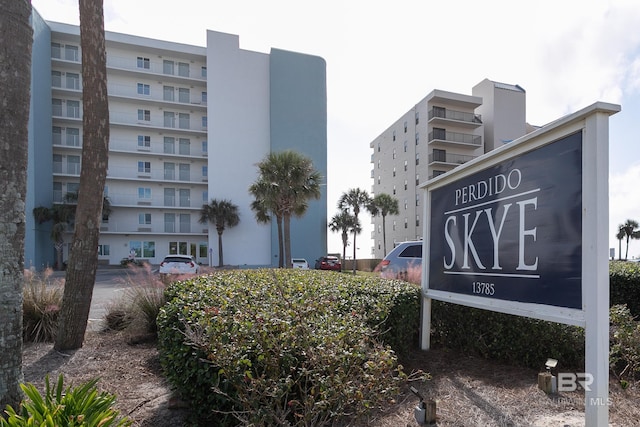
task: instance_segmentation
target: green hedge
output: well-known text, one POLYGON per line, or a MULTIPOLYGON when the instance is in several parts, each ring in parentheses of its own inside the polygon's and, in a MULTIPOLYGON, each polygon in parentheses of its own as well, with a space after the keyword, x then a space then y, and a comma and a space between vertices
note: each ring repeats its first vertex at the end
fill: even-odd
POLYGON ((610 305, 626 305, 633 316, 640 317, 640 262, 611 261, 610 264, 610 305))
POLYGON ((393 397, 404 375, 392 347, 402 352, 416 346, 420 312, 420 293, 416 286, 404 282, 319 271, 284 270, 237 270, 218 273, 172 284, 166 293, 168 303, 158 317, 159 348, 162 365, 169 381, 190 405, 199 422, 220 425, 250 424, 263 425, 330 425, 344 415, 357 416, 393 397))

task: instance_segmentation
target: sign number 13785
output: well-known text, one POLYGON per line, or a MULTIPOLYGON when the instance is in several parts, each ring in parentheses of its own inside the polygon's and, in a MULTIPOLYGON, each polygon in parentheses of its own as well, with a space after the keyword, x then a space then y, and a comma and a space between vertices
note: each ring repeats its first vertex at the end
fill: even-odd
POLYGON ((475 282, 475 280, 472 284, 473 288, 472 289, 474 294, 488 295, 491 296, 495 294, 495 290, 494 283, 480 282, 475 282))

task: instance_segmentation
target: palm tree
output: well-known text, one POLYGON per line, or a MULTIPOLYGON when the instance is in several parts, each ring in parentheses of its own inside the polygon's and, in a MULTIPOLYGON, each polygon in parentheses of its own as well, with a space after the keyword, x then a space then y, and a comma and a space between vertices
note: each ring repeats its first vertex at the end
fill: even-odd
POLYGON ((278 153, 271 153, 258 164, 259 178, 249 187, 249 192, 254 196, 255 200, 252 204, 252 208, 256 214, 258 221, 263 222, 269 212, 278 220, 278 226, 283 228, 278 237, 282 234, 283 244, 279 242, 280 258, 280 266, 286 261, 286 267, 291 268, 291 247, 290 224, 292 216, 299 217, 305 214, 310 199, 318 199, 320 195, 320 185, 321 175, 314 167, 310 159, 294 151, 288 150, 278 153))
POLYGON ((621 225, 620 224, 618 232, 616 235, 616 237, 619 241, 619 260, 621 260, 621 246, 622 240, 625 236, 625 233, 621 225))
POLYGON ((631 239, 640 239, 640 230, 637 230, 640 225, 639 225, 637 221, 631 219, 627 219, 625 223, 619 226, 620 230, 624 232, 624 236, 626 236, 626 245, 625 260, 628 259, 628 255, 629 241, 631 239))
MULTIPOLYGON (((367 192, 358 188, 351 189, 347 192, 342 194, 338 203, 338 207, 341 211, 350 209, 357 223, 359 213, 361 207, 368 207, 371 203, 371 199, 367 192)), ((356 232, 354 229, 353 234, 353 274, 356 274, 356 232)))
POLYGON ((212 199, 209 204, 204 204, 201 209, 199 222, 203 224, 211 223, 215 225, 218 236, 218 246, 219 260, 218 267, 223 267, 223 253, 222 236, 225 229, 227 227, 231 228, 239 224, 238 206, 227 200, 220 200, 212 199))
POLYGON ((380 193, 374 197, 368 207, 368 209, 373 216, 380 214, 382 218, 383 240, 384 257, 387 255, 386 246, 386 226, 385 221, 387 215, 398 215, 399 211, 398 200, 385 193, 380 193))
POLYGON ((0 388, 0 408, 10 405, 17 408, 23 396, 19 385, 23 381, 22 367, 22 339, 24 248, 26 227, 24 210, 27 186, 27 155, 30 94, 31 58, 33 34, 30 18, 32 9, 30 0, 1 1, 3 11, 0 15, 0 38, 3 42, 0 51, 0 62, 2 69, 0 73, 0 90, 3 100, 0 104, 0 181, 3 187, 0 199, 0 269, 0 294, 2 298, 2 308, 0 312, 0 352, 2 359, 0 366, 0 376, 2 384, 0 388))
MULTIPOLYGON (((348 234, 352 232, 357 233, 361 233, 361 227, 358 220, 346 210, 344 210, 333 216, 328 226, 333 232, 341 232, 343 247, 343 252, 342 259, 345 260, 346 254, 346 248, 348 244, 348 234)), ((341 263, 341 272, 344 267, 344 261, 341 263)))

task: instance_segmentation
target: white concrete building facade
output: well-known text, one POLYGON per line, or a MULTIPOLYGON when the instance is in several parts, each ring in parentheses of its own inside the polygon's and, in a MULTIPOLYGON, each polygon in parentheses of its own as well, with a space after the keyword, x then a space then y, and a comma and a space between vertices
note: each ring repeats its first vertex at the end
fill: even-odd
MULTIPOLYGON (((199 223, 201 207, 212 199, 227 199, 239 206, 240 224, 223 233, 225 264, 248 266, 277 266, 278 245, 274 237, 275 224, 258 224, 250 207, 249 185, 257 178, 256 164, 270 152, 290 148, 310 157, 321 174, 326 178, 326 63, 318 57, 273 49, 270 54, 240 50, 238 36, 208 31, 206 48, 110 32, 106 33, 110 134, 109 161, 105 195, 111 201, 112 213, 102 221, 98 253, 101 264, 117 264, 132 252, 139 258, 157 265, 165 255, 176 253, 193 255, 201 264, 218 264, 217 234, 213 225, 199 223), (277 120, 278 112, 288 108, 301 112, 306 121, 277 120), (281 70, 289 70, 295 77, 289 86, 278 85, 285 73, 281 70), (307 88, 304 98, 295 92, 307 88), (303 72, 308 67, 313 73, 303 72)), ((37 206, 51 206, 65 201, 65 195, 77 191, 81 165, 82 135, 82 77, 79 26, 44 21, 35 10, 32 19, 34 29, 31 118, 30 123, 27 213, 37 206)), ((326 190, 325 186, 321 199, 310 204, 308 214, 292 224, 292 245, 296 255, 312 258, 326 252, 326 190), (314 229, 313 234, 294 233, 298 229, 314 229)), ((51 223, 38 224, 28 215, 25 264, 38 268, 53 264, 55 251, 50 236, 51 223)), ((65 260, 72 235, 70 228, 65 236, 65 260)))

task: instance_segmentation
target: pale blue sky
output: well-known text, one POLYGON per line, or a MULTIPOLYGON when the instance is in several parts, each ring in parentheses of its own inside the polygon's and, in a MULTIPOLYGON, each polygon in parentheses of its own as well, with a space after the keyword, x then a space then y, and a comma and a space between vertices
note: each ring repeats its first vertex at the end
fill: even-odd
MULTIPOLYGON (((206 46, 206 29, 239 34, 241 48, 267 53, 271 47, 322 56, 327 62, 329 175, 328 180, 329 218, 336 212, 332 209, 342 193, 355 186, 371 191, 370 142, 433 89, 470 94, 473 86, 485 78, 505 83, 518 84, 527 91, 527 121, 535 125, 542 125, 598 101, 620 104, 623 110, 610 118, 610 247, 619 248, 615 236, 617 225, 629 218, 640 220, 640 37, 640 3, 636 0, 601 0, 594 2, 579 0, 539 0, 535 2, 514 2, 510 0, 460 0, 453 2, 358 0, 341 1, 259 0, 183 0, 179 2, 158 0, 104 0, 106 30, 196 45, 206 46)), ((78 25, 78 2, 67 0, 33 0, 32 4, 45 19, 78 25)), ((369 257, 371 226, 365 218, 363 232, 358 241, 358 257, 369 257)), ((329 252, 342 252, 338 234, 329 233, 329 252)), ((630 245, 629 256, 640 257, 639 241, 630 245)))

